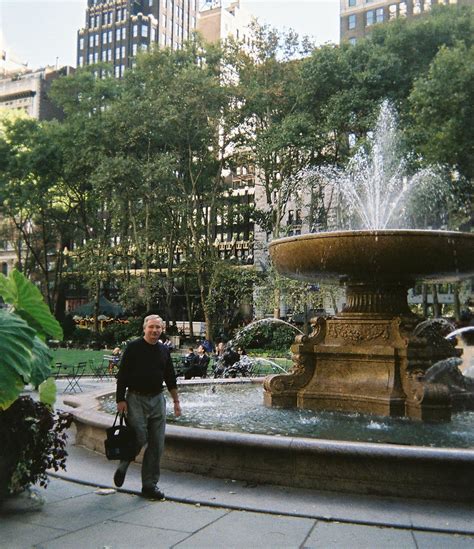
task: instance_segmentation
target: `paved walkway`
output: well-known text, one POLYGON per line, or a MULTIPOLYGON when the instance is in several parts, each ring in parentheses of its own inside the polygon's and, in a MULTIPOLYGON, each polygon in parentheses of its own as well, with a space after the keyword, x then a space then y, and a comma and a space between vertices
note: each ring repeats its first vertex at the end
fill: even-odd
POLYGON ((164 471, 160 484, 168 499, 162 502, 150 502, 140 497, 140 468, 132 463, 122 490, 114 490, 112 479, 115 463, 107 461, 103 455, 75 446, 72 433, 66 472, 52 473, 48 489, 40 491, 46 502, 38 511, 20 512, 13 507, 4 507, 0 515, 0 547, 4 549, 37 547, 42 548, 175 548, 343 548, 474 548, 474 505, 446 502, 421 501, 362 496, 249 484, 239 481, 215 479, 197 475, 164 471))

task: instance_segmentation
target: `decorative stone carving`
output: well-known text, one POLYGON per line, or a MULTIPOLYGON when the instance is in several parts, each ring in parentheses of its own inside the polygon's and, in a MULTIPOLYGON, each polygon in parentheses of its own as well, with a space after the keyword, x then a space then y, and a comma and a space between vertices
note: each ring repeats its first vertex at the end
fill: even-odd
POLYGON ((369 324, 339 323, 332 323, 330 322, 328 326, 328 336, 337 339, 341 339, 352 342, 369 341, 379 339, 388 340, 390 337, 389 326, 386 322, 382 324, 373 323, 369 324))

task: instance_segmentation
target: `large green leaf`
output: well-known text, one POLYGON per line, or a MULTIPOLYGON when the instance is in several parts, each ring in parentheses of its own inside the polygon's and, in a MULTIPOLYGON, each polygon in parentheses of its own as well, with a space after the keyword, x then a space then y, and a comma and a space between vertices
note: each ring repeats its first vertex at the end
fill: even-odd
POLYGON ((8 370, 22 377, 25 383, 29 383, 32 366, 32 354, 33 342, 35 335, 35 330, 28 325, 22 318, 4 309, 0 309, 0 370, 8 370))
POLYGON ((52 352, 44 342, 36 336, 33 341, 33 345, 32 352, 33 356, 31 374, 30 383, 35 387, 39 386, 44 381, 51 375, 51 368, 52 352))
POLYGON ((10 368, 3 367, 3 363, 0 367, 0 410, 5 410, 17 399, 24 387, 24 382, 21 376, 10 368))
POLYGON ((49 336, 60 340, 64 337, 61 326, 51 313, 40 292, 23 274, 16 270, 14 270, 10 273, 10 277, 16 288, 16 297, 14 305, 16 312, 20 315, 33 327, 37 330, 40 337, 49 336))
POLYGON ((12 313, 0 308, 0 409, 6 409, 18 396, 30 378, 32 365, 32 354, 33 340, 35 336, 35 330, 30 327, 23 319, 12 313))
POLYGON ((55 402, 56 398, 57 389, 56 388, 56 384, 54 379, 50 377, 39 386, 39 391, 40 401, 51 406, 53 406, 55 402))
POLYGON ((16 295, 16 289, 13 282, 11 278, 7 278, 4 274, 0 274, 0 295, 6 303, 11 304, 15 303, 16 295))

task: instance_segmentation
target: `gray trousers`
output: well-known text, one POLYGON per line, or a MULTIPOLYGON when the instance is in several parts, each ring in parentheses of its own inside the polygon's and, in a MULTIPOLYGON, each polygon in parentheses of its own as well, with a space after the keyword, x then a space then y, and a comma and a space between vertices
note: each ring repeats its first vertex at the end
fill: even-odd
POLYGON ((163 393, 151 397, 138 395, 129 392, 127 396, 127 401, 128 411, 127 418, 129 423, 135 430, 137 438, 137 444, 140 449, 146 446, 143 458, 141 473, 143 488, 152 488, 158 483, 160 476, 160 462, 164 447, 166 418, 166 401, 163 393))

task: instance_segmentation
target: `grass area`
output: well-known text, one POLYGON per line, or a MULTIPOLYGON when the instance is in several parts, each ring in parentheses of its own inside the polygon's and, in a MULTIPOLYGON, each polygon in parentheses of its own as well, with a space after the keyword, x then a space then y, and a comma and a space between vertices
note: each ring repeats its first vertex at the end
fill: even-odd
POLYGON ((68 349, 61 348, 57 349, 52 349, 53 355, 53 362, 60 362, 69 365, 74 365, 80 362, 87 362, 92 359, 96 364, 101 363, 104 355, 110 354, 110 352, 103 350, 98 351, 86 349, 68 349))

